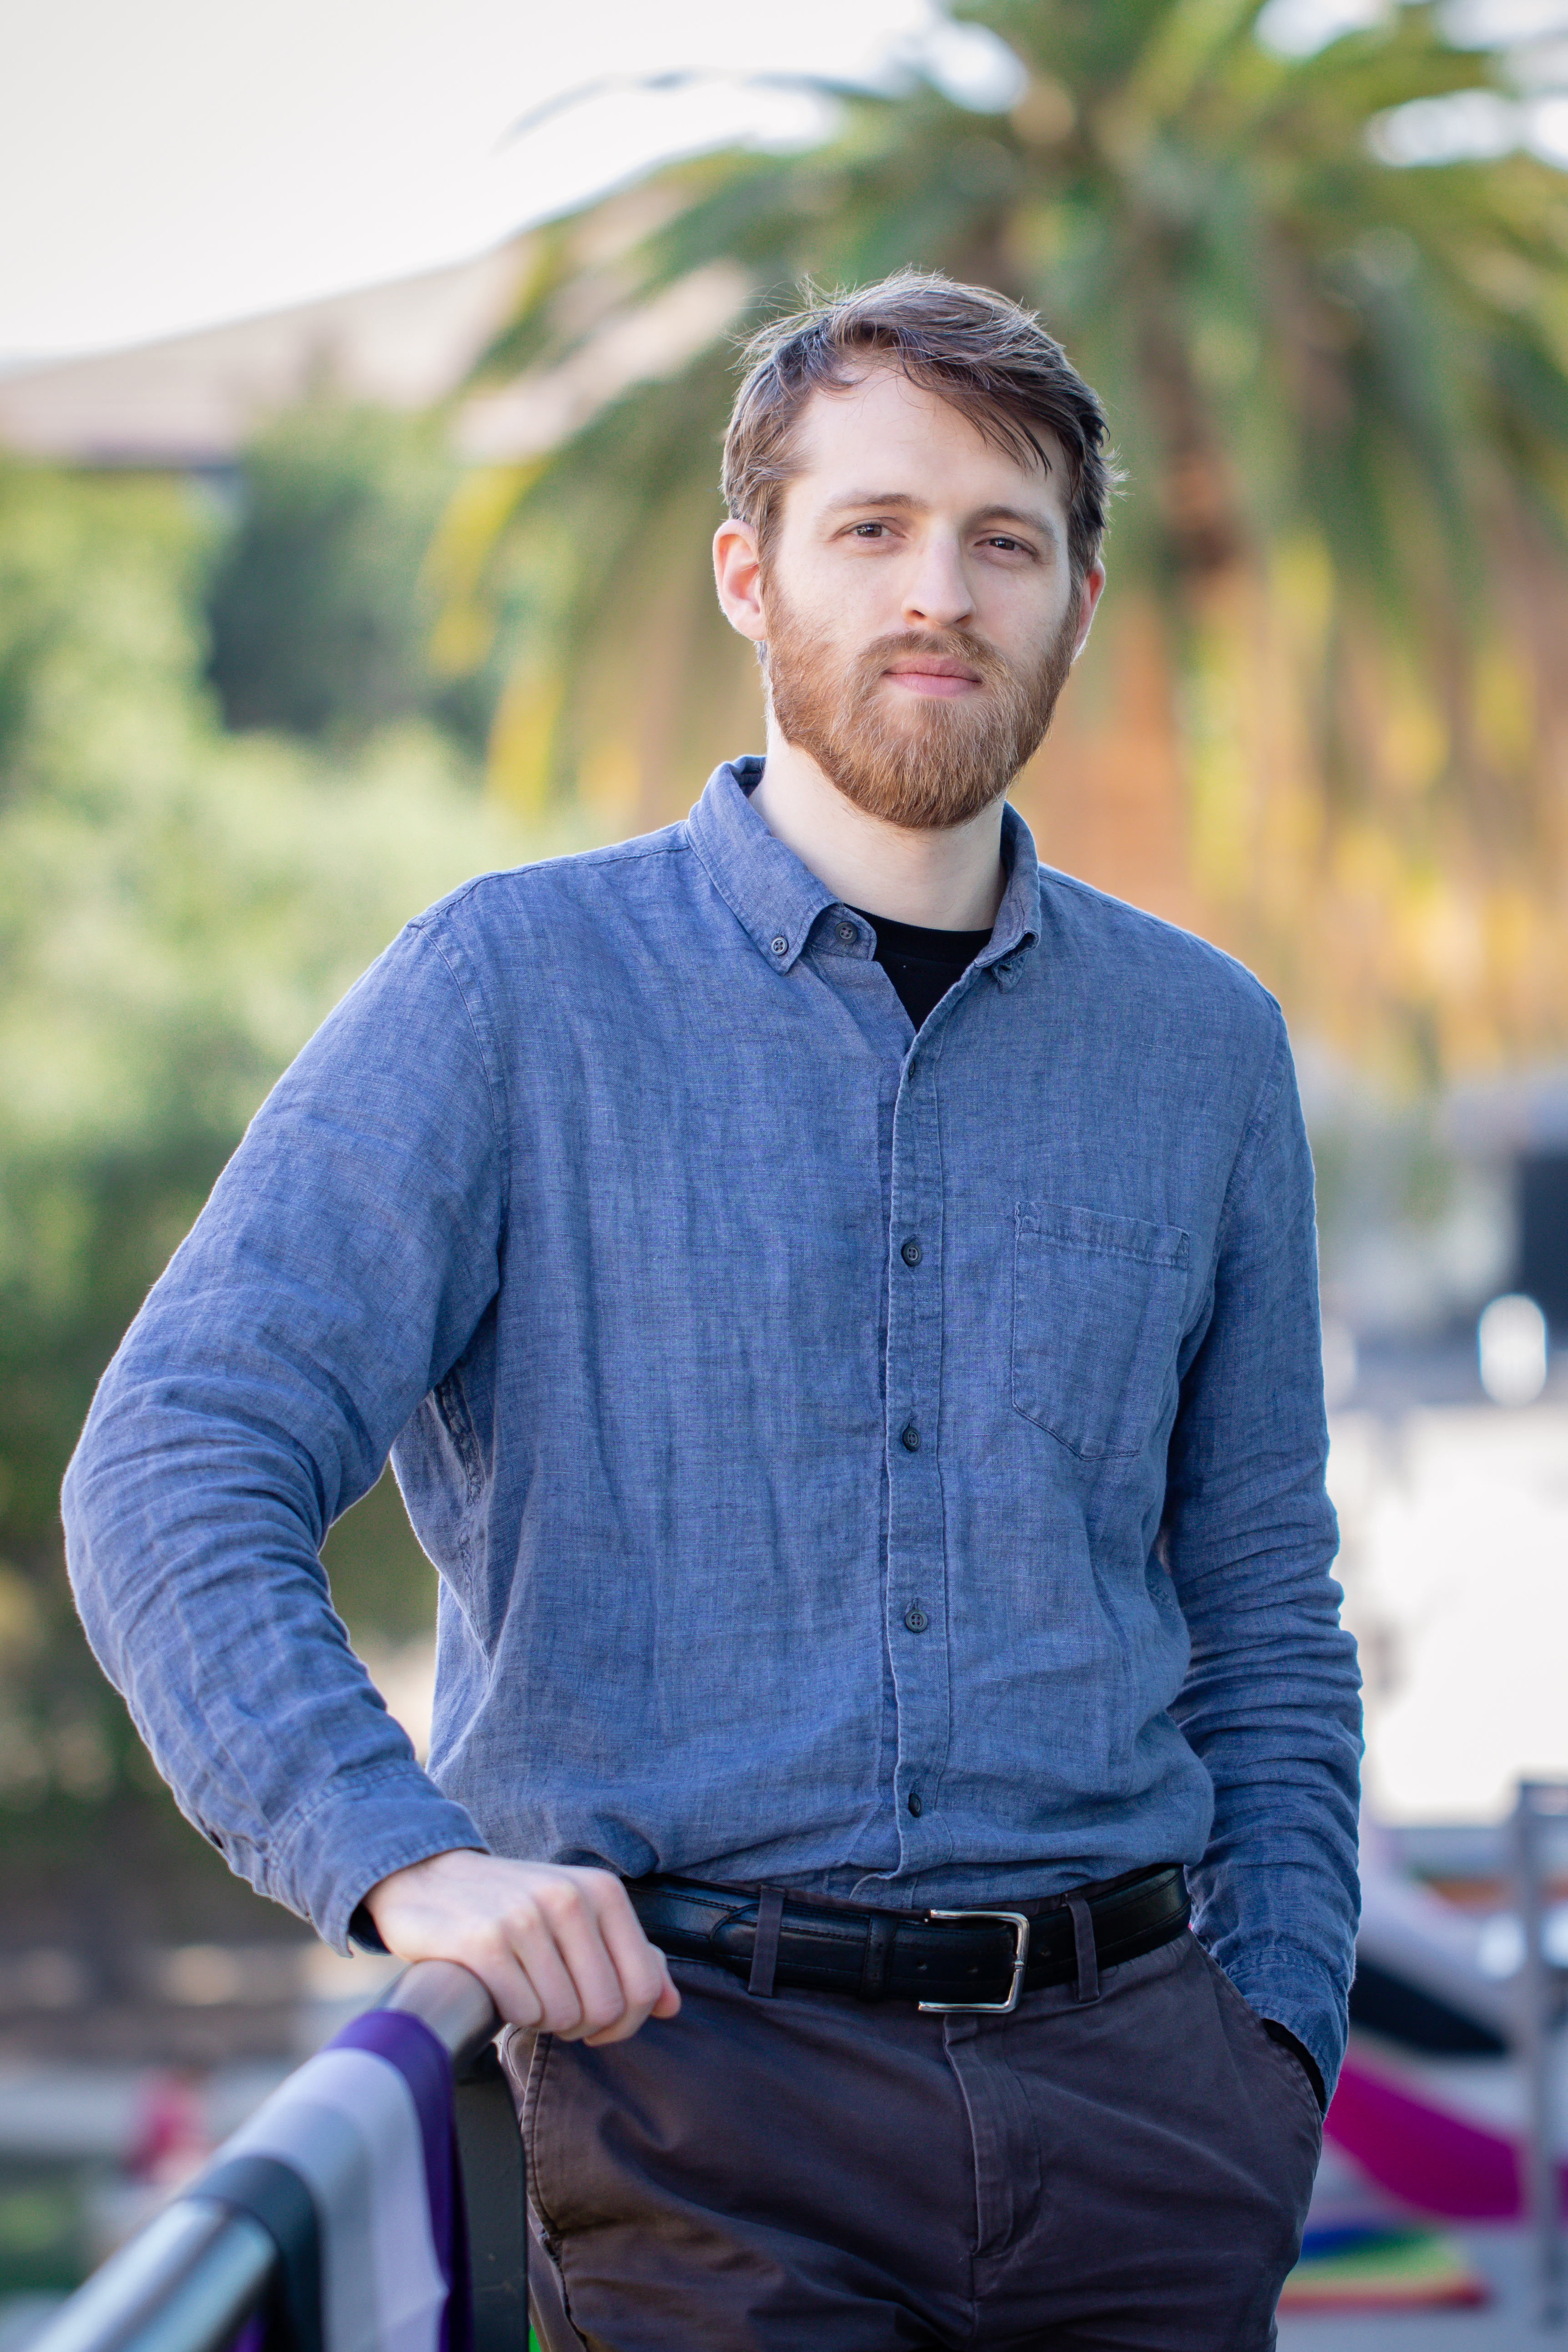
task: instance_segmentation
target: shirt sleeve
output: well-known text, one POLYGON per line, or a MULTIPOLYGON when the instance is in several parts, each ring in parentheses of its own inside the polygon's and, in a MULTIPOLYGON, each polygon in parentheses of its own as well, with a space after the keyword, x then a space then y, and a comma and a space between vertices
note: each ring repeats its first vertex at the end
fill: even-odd
POLYGON ((485 1845, 471 1819, 427 1778, 350 1648, 318 1555, 331 1523, 373 1486, 409 1415, 458 1358, 497 1290, 505 1213, 499 1074, 481 1001, 449 929, 426 919, 405 931, 345 998, 267 1100, 105 1373, 66 1478, 63 1503, 68 1569, 89 1640, 186 1815, 258 1891, 300 1912, 340 1950, 358 1900, 388 1872, 451 1847, 485 1845))
POLYGON ((1185 1377, 1171 1447, 1163 1547, 1192 1639, 1191 1668, 1173 1714, 1212 1778, 1215 1810, 1209 1845, 1192 1878, 1198 1933, 1250 2005, 1293 2032, 1312 2054, 1331 2092, 1342 2059, 1358 1908, 1357 1842, 1361 1712, 1354 1641, 1338 1622, 1342 1591, 1330 1573, 1339 1538, 1325 1484, 1328 1441, 1323 1402, 1311 1164, 1284 1025, 1275 1011, 1275 1050, 1231 1177, 1219 1232, 1211 1318, 1185 1377))

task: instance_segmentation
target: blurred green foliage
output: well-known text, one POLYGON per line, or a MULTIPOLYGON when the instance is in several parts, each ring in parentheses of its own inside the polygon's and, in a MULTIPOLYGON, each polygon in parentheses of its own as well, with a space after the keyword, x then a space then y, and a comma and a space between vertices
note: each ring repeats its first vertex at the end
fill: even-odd
POLYGON ((82 2166, 40 2166, 35 2159, 26 2166, 0 2161, 0 2295, 68 2290, 79 2284, 89 2267, 85 2253, 82 2208, 86 2181, 82 2166))
POLYGON ((474 747, 483 746, 495 696, 483 671, 455 683, 437 675, 429 654, 435 610, 424 562, 437 520, 457 485, 458 471, 437 417, 405 415, 320 394, 270 421, 241 460, 239 519, 218 556, 207 597, 209 672, 231 730, 271 729, 342 744, 416 715, 432 719, 474 747))
POLYGON ((428 1633, 435 1619, 436 1573, 413 1536, 390 1468, 373 1491, 334 1525, 322 1549, 335 1606, 362 1652, 367 1644, 378 1654, 428 1633))
MULTIPOLYGON (((236 544, 207 501, 174 482, 70 475, 0 461, 0 1801, 95 1801, 128 1769, 125 1727, 75 1633, 60 1559, 56 1501, 59 1478, 100 1372, 272 1080, 340 995, 411 913, 477 869, 516 861, 530 845, 479 793, 472 763, 426 717, 347 731, 329 748, 266 733, 227 734, 205 677, 205 583, 236 579, 236 544)), ((349 1541, 344 1564, 361 1622, 379 1631, 375 1570, 385 1571, 385 1633, 399 1637, 430 1604, 432 1580, 388 1491, 368 1506, 376 1539, 349 1541)), ((387 709, 416 709, 425 684, 411 660, 402 687, 381 687, 387 709)), ((415 570, 419 550, 411 530, 395 561, 415 570)))

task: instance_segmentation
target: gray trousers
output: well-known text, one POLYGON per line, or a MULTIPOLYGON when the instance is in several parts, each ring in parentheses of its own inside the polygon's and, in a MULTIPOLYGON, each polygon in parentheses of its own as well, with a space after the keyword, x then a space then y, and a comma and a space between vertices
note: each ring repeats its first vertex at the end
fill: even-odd
POLYGON ((1299 2245, 1321 2141, 1318 2105, 1298 2061, 1278 2044, 1190 1934, 1106 1973, 1089 2000, 1070 1984, 1026 1996, 1011 2017, 921 2015, 910 2006, 784 1990, 764 2000, 714 1966, 675 1962, 681 2016, 606 2049, 513 2034, 505 2053, 522 2119, 534 2223, 532 2284, 545 2352, 1261 2352, 1275 2342, 1274 2306, 1299 2245))

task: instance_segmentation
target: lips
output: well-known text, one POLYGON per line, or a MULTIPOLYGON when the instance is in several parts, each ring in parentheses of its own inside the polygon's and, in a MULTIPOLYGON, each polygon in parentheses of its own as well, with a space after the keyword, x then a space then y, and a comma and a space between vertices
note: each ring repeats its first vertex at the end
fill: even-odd
POLYGON ((884 675, 900 690, 913 697, 947 699, 964 698, 983 684, 975 670, 959 663, 923 658, 889 668, 884 675))
POLYGON ((974 668, 956 659, 933 656, 919 656, 889 666, 887 674, 890 677, 907 678, 912 681, 941 680, 973 685, 981 684, 980 676, 974 668))
POLYGON ((942 638, 909 631, 868 647, 859 666, 867 692, 895 690, 901 699, 911 702, 980 698, 999 681, 1000 666, 994 653, 978 638, 958 631, 942 638))
POLYGON ((964 661, 956 661, 948 654, 914 654, 889 664, 884 675, 907 694, 931 696, 938 701, 954 701, 958 695, 970 694, 980 683, 980 673, 964 661))

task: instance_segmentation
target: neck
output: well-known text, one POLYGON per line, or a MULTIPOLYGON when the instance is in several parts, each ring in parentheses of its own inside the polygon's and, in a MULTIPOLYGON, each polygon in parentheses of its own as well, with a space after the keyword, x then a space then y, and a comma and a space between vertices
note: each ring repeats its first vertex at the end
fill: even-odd
POLYGON ((929 929, 983 930, 994 924, 1005 887, 1000 848, 1003 796, 962 825, 938 831, 903 829, 858 808, 838 791, 810 755, 785 742, 771 728, 763 772, 750 799, 768 828, 834 896, 869 913, 929 929))

